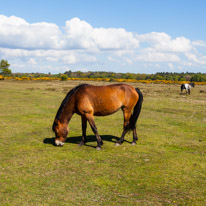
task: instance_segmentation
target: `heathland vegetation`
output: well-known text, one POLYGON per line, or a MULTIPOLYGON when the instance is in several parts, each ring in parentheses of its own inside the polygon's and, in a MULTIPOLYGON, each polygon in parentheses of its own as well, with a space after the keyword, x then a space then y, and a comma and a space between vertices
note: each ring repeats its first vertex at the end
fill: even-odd
POLYGON ((163 72, 159 72, 155 74, 144 74, 136 73, 138 74, 132 73, 120 73, 95 71, 91 71, 85 72, 77 71, 73 72, 70 70, 71 71, 67 71, 64 73, 55 74, 33 73, 16 73, 4 75, 6 76, 22 78, 22 77, 39 78, 45 77, 52 78, 67 78, 96 79, 100 78, 101 79, 109 79, 110 81, 114 81, 118 79, 124 79, 129 80, 127 79, 136 80, 158 80, 179 81, 185 81, 202 82, 206 82, 206 73, 188 73, 190 72, 182 73, 175 73, 163 72))

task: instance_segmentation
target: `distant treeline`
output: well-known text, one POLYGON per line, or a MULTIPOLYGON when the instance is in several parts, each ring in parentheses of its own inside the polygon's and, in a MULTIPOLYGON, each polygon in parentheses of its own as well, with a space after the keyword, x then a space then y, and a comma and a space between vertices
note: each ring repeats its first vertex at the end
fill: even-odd
POLYGON ((155 74, 145 74, 125 73, 117 73, 111 72, 97 71, 91 72, 93 71, 85 72, 77 71, 73 72, 70 70, 68 71, 67 71, 63 74, 59 73, 54 75, 55 74, 31 73, 13 73, 12 76, 21 77, 60 77, 63 75, 67 75, 67 77, 72 78, 109 78, 112 80, 110 81, 117 79, 126 79, 147 80, 165 80, 184 81, 205 82, 206 82, 206 73, 188 73, 190 72, 182 73, 178 73, 162 72, 158 72, 155 74))
POLYGON ((165 80, 184 81, 190 81, 201 82, 206 81, 206 73, 175 73, 163 72, 159 72, 155 74, 140 74, 128 73, 124 73, 104 72, 99 71, 95 72, 80 72, 82 71, 72 72, 71 70, 64 73, 65 74, 69 77, 74 78, 101 78, 120 79, 127 79, 146 80, 165 80))

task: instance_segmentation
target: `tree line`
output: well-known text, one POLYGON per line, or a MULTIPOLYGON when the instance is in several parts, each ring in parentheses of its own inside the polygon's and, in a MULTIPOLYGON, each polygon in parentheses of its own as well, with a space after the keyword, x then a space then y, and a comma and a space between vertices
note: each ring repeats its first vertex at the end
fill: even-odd
POLYGON ((79 71, 73 72, 70 70, 63 73, 68 76, 66 77, 73 78, 110 78, 111 80, 114 79, 127 79, 146 80, 165 80, 184 81, 204 82, 206 81, 206 73, 188 73, 190 72, 182 73, 160 72, 158 72, 154 74, 128 73, 121 73, 107 72, 101 71, 91 72, 93 71, 83 72, 79 71))

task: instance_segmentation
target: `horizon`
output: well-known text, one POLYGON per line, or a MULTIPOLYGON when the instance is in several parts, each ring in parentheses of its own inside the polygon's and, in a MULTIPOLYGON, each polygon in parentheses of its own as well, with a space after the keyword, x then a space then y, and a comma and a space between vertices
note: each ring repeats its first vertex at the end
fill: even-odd
POLYGON ((201 74, 206 75, 206 72, 187 72, 189 71, 183 72, 158 72, 146 74, 147 73, 138 73, 126 72, 104 71, 82 71, 78 70, 74 71, 69 70, 69 71, 65 71, 62 73, 57 73, 53 74, 49 72, 48 73, 38 72, 12 72, 12 74, 43 74, 48 75, 48 74, 52 75, 56 75, 63 74, 70 71, 73 72, 73 73, 77 72, 88 73, 92 72, 95 73, 113 73, 118 74, 118 73, 122 74, 126 74, 128 73, 132 74, 149 75, 154 75, 163 73, 164 75, 165 73, 172 74, 201 74))
POLYGON ((123 73, 132 73, 153 74, 161 72, 178 73, 206 73, 206 28, 204 27, 206 1, 202 0, 196 2, 188 0, 166 2, 162 0, 152 1, 153 0, 140 1, 128 0, 127 2, 119 0, 99 2, 90 0, 85 1, 81 0, 74 1, 64 0, 60 2, 44 0, 43 2, 39 0, 32 2, 21 0, 17 2, 13 0, 9 0, 1 4, 4 5, 0 10, 0 59, 6 59, 11 65, 10 69, 15 73, 53 73, 51 74, 63 73, 69 70, 73 72, 77 71, 86 72, 102 71, 106 72, 123 73))

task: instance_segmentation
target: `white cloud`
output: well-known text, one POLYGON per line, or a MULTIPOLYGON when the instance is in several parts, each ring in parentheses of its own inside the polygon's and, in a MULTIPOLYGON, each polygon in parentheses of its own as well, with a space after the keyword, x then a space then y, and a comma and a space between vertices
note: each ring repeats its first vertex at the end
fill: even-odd
POLYGON ((44 70, 49 69, 53 71, 59 70, 66 69, 69 64, 81 68, 86 68, 82 65, 88 64, 96 70, 95 65, 101 65, 100 71, 105 69, 101 68, 108 63, 121 67, 122 65, 135 68, 142 63, 148 67, 157 68, 156 65, 160 68, 167 65, 168 69, 173 69, 173 63, 177 64, 177 68, 182 68, 182 66, 206 66, 206 56, 205 51, 200 51, 206 46, 206 42, 200 40, 192 41, 182 36, 174 38, 163 32, 154 32, 143 34, 139 34, 127 31, 123 28, 95 28, 87 22, 76 18, 71 19, 65 22, 65 26, 61 28, 55 24, 44 22, 40 22, 31 24, 21 18, 13 16, 9 17, 0 14, 0 59, 4 58, 14 62, 12 66, 16 66, 16 70, 21 67, 16 65, 25 65, 28 69, 31 64, 33 69, 39 69, 44 70))
POLYGON ((91 25, 84 21, 82 21, 78 18, 74 18, 68 21, 66 21, 66 25, 64 29, 61 29, 55 24, 43 22, 31 24, 20 18, 14 16, 8 17, 0 15, 0 43, 1 47, 25 49, 70 49, 68 50, 77 49, 88 49, 86 50, 95 49, 129 49, 138 47, 138 41, 131 32, 128 32, 124 29, 106 28, 93 28, 91 25))
POLYGON ((58 26, 54 24, 44 22, 31 24, 20 18, 14 16, 8 17, 1 15, 0 16, 0 43, 1 47, 25 49, 50 49, 54 48, 56 49, 60 47, 61 47, 61 32, 58 26))
POLYGON ((206 42, 204 41, 198 40, 200 41, 193 41, 192 44, 194 46, 202 47, 206 47, 206 42))
POLYGON ((65 37, 66 35, 65 40, 67 47, 67 48, 71 48, 88 49, 93 48, 101 50, 104 49, 108 50, 125 49, 129 49, 136 48, 140 45, 138 41, 131 32, 127 32, 125 29, 119 28, 118 29, 112 28, 93 28, 91 25, 84 21, 82 21, 78 18, 74 18, 66 22, 65 32, 66 31, 65 37))
POLYGON ((155 51, 170 52, 177 52, 175 53, 182 52, 186 52, 191 50, 191 44, 190 40, 184 37, 177 37, 176 39, 172 39, 169 35, 165 33, 151 32, 151 33, 139 35, 137 35, 138 40, 139 38, 140 44, 142 41, 142 43, 146 42, 151 45, 151 46, 155 51))
POLYGON ((142 50, 142 53, 136 56, 135 60, 137 61, 150 62, 178 62, 180 61, 180 57, 177 55, 173 53, 154 52, 152 51, 146 50, 142 50))
POLYGON ((206 65, 206 56, 199 56, 199 58, 196 54, 192 53, 186 53, 185 55, 188 59, 189 60, 197 64, 202 65, 206 65))
POLYGON ((174 67, 174 65, 172 63, 168 63, 168 67, 171 69, 175 68, 174 67))
POLYGON ((62 61, 66 64, 73 64, 83 62, 94 62, 96 61, 96 57, 92 55, 81 51, 61 50, 32 50, 18 49, 0 48, 0 54, 4 54, 2 55, 4 58, 15 57, 20 57, 32 59, 32 57, 37 58, 45 59, 45 60, 53 62, 62 61))

